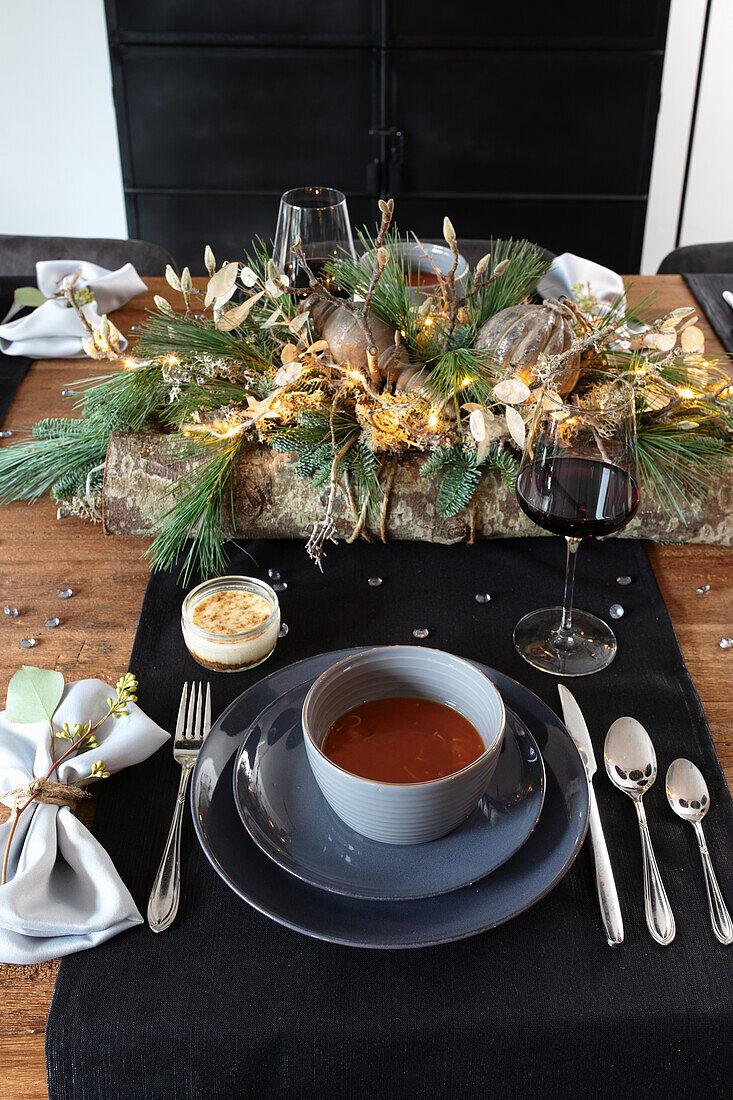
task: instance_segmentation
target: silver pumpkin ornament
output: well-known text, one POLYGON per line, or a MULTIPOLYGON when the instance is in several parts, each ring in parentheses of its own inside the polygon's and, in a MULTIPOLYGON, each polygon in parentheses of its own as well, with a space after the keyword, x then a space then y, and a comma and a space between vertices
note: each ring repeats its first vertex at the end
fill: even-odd
MULTIPOLYGON (((569 320, 570 312, 562 303, 551 298, 540 304, 519 304, 501 311, 486 321, 479 331, 474 347, 490 352, 502 367, 513 369, 516 375, 530 387, 535 378, 534 368, 541 354, 552 356, 570 350, 575 336, 569 320)), ((580 372, 580 354, 577 352, 568 359, 564 373, 560 376, 556 388, 561 395, 569 393, 577 382, 580 372)))

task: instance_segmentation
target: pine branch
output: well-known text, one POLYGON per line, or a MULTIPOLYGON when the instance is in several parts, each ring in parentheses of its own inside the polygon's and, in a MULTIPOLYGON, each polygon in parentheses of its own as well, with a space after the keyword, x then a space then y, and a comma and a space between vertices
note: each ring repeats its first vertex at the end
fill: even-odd
POLYGON ((80 385, 83 391, 83 397, 76 407, 81 408, 84 420, 89 430, 110 433, 115 430, 138 430, 149 421, 157 409, 166 404, 170 386, 164 380, 160 367, 156 365, 132 370, 121 370, 108 375, 90 379, 80 385))
POLYGON ((509 264, 501 276, 485 285, 469 291, 466 297, 466 306, 472 328, 476 332, 486 320, 506 308, 520 303, 533 292, 537 284, 549 268, 549 263, 544 259, 538 246, 526 240, 515 241, 497 239, 491 243, 492 268, 496 267, 505 260, 509 264))
POLYGON ((225 440, 192 441, 192 449, 199 450, 206 458, 199 468, 174 485, 171 492, 175 502, 158 523, 158 534, 145 555, 151 559, 153 570, 172 568, 178 561, 188 542, 178 576, 179 583, 187 584, 196 567, 204 579, 225 572, 228 558, 224 549, 223 510, 227 485, 245 442, 241 435, 225 440))
MULTIPOLYGON (((421 327, 415 306, 414 288, 409 285, 411 262, 406 247, 409 243, 409 238, 402 238, 396 229, 391 229, 384 238, 384 245, 391 255, 372 294, 371 309, 379 318, 401 334, 402 340, 411 356, 417 356, 417 342, 421 327)), ((371 283, 371 268, 361 259, 343 256, 326 265, 327 272, 335 282, 350 294, 366 299, 371 283)), ((366 254, 373 253, 378 245, 376 241, 366 230, 358 232, 359 243, 366 254)))
POLYGON ((203 358, 226 360, 246 368, 266 371, 272 360, 272 342, 254 326, 245 324, 231 331, 218 330, 210 319, 199 321, 192 317, 180 314, 149 311, 148 319, 144 324, 136 342, 134 354, 137 359, 164 359, 174 354, 182 363, 203 358))
POLYGON ((489 353, 469 347, 456 348, 441 355, 431 366, 429 381, 432 392, 445 403, 452 403, 457 413, 462 402, 471 401, 487 405, 493 403, 492 389, 500 374, 498 365, 489 353))
POLYGON ((639 470, 644 483, 656 498, 661 508, 670 515, 676 515, 684 523, 688 522, 684 509, 696 516, 714 481, 730 474, 729 449, 725 441, 677 428, 673 425, 646 424, 642 423, 637 427, 639 470))
MULTIPOLYGON (((22 500, 35 502, 63 477, 76 474, 81 470, 86 471, 104 461, 109 435, 101 435, 94 432, 82 434, 74 427, 66 436, 58 435, 60 421, 47 422, 45 427, 36 426, 36 430, 42 433, 50 429, 46 426, 51 423, 56 425, 51 436, 5 447, 0 450, 0 503, 22 500)), ((75 425, 83 422, 71 421, 75 425)))

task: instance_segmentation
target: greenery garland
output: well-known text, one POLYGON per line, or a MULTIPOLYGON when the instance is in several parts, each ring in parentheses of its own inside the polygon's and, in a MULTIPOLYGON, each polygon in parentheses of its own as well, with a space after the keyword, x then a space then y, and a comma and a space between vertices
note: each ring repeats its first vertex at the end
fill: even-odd
MULTIPOLYGON (((190 273, 167 272, 168 283, 183 296, 182 313, 159 296, 123 369, 83 383, 79 419, 43 420, 34 426, 31 438, 0 450, 0 502, 37 499, 46 492, 78 513, 97 518, 105 453, 112 432, 148 428, 188 437, 191 453, 199 459, 193 474, 174 487, 149 554, 154 569, 170 567, 184 554, 181 575, 185 581, 197 567, 205 577, 225 571, 222 515, 232 473, 245 444, 254 440, 297 457, 297 474, 330 489, 326 514, 314 527, 307 549, 320 566, 325 543, 335 535, 331 512, 338 493, 346 494, 357 532, 378 519, 383 501, 386 463, 415 450, 426 455, 421 474, 438 479, 437 511, 449 517, 469 505, 483 472, 492 469, 513 489, 524 435, 541 385, 557 386, 580 356, 581 389, 598 368, 625 376, 635 388, 641 476, 663 510, 680 517, 699 508, 711 485, 728 469, 733 435, 733 400, 725 376, 703 358, 703 341, 691 309, 678 309, 638 331, 620 303, 605 312, 579 287, 572 302, 554 303, 572 327, 572 347, 560 354, 540 356, 528 375, 475 345, 482 326, 499 312, 526 301, 547 268, 539 248, 527 241, 498 241, 462 283, 457 280, 458 246, 450 219, 444 219, 444 238, 455 259, 451 272, 436 272, 436 288, 417 294, 411 285, 406 243, 392 227, 393 203, 380 201, 381 222, 377 235, 360 234, 365 258, 335 258, 324 282, 310 275, 310 297, 295 292, 260 242, 243 261, 218 266, 208 246, 205 255, 209 278, 205 292, 194 289, 190 273), (354 355, 333 354, 314 305, 352 327, 354 355), (394 332, 394 346, 379 353, 373 331, 378 324, 394 332), (333 298, 328 280, 348 293, 348 299, 333 298)), ((94 358, 116 358, 117 341, 98 334, 85 345, 94 358)))

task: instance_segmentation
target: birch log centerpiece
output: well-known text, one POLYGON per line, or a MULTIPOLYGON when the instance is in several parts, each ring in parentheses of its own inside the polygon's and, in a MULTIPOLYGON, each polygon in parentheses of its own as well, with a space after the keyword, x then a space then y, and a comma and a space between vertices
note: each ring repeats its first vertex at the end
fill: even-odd
MULTIPOLYGON (((494 470, 482 475, 472 503, 452 518, 441 517, 436 510, 436 487, 433 479, 419 476, 422 459, 414 456, 396 462, 386 502, 384 533, 388 539, 424 541, 447 544, 473 541, 477 538, 536 536, 548 534, 529 521, 494 470)), ((107 454, 103 492, 104 530, 110 534, 149 536, 172 502, 170 492, 177 480, 184 484, 202 458, 193 456, 185 438, 150 432, 112 434, 107 454)), ((224 535, 251 538, 305 538, 322 513, 329 487, 318 489, 311 480, 295 476, 296 457, 255 444, 242 452, 231 482, 231 493, 225 493, 224 535)), ((733 544, 733 482, 729 476, 717 482, 699 516, 683 510, 687 522, 665 515, 650 494, 643 494, 638 514, 619 537, 647 538, 657 541, 733 544)), ((350 538, 356 523, 345 492, 339 490, 333 515, 338 538, 350 538)), ((369 538, 380 538, 379 524, 366 531, 369 538)))

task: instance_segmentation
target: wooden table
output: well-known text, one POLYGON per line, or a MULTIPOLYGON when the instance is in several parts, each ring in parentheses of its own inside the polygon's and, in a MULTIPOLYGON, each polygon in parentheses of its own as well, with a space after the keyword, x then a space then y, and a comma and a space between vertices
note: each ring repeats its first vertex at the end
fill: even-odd
MULTIPOLYGON (((62 671, 68 680, 98 676, 112 684, 127 668, 149 569, 141 556, 148 542, 130 537, 105 537, 100 528, 78 519, 56 520, 56 506, 47 500, 35 505, 17 504, 0 510, 0 542, 4 569, 0 578, 0 607, 9 602, 20 610, 17 620, 0 615, 0 686, 3 698, 8 681, 24 660, 62 671), (29 634, 38 639, 32 653, 19 649, 19 640, 29 634), (44 619, 57 614, 63 622, 56 630, 43 627, 44 619), (58 588, 72 587, 73 598, 63 601, 57 597, 58 588)), ((701 698, 729 784, 733 778, 733 653, 719 649, 718 638, 733 634, 733 591, 727 574, 733 564, 733 549, 702 546, 673 547, 649 545, 650 556, 687 663, 701 698), (711 592, 703 598, 695 593, 698 585, 709 583, 711 592)), ((44 1053, 44 1030, 58 963, 50 962, 30 967, 0 965, 0 1062, 5 1100, 31 1100, 47 1096, 44 1053)), ((4 427, 24 427, 45 416, 69 415, 70 402, 60 396, 74 381, 101 373, 99 365, 82 359, 35 362, 18 392, 4 427)), ((680 305, 695 304, 681 276, 637 277, 633 278, 632 298, 656 291, 659 314, 680 305)), ((148 280, 150 291, 113 316, 116 324, 126 334, 152 304, 152 293, 171 293, 162 280, 148 280)), ((708 357, 723 356, 723 351, 703 317, 708 357)))

